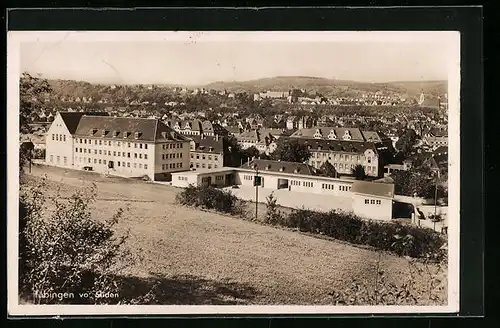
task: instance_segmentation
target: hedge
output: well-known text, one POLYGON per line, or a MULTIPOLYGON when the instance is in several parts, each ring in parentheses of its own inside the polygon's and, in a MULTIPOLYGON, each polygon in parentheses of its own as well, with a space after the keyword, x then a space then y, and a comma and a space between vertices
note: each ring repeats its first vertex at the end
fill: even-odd
POLYGON ((441 261, 445 260, 446 252, 443 248, 446 242, 442 236, 431 229, 425 229, 395 222, 386 222, 367 220, 358 217, 351 213, 346 213, 333 210, 329 212, 321 212, 304 209, 297 209, 282 219, 281 225, 292 228, 296 228, 303 232, 318 233, 340 240, 355 244, 366 245, 382 250, 393 252, 401 256, 408 256, 416 258, 429 258, 436 261, 441 261))

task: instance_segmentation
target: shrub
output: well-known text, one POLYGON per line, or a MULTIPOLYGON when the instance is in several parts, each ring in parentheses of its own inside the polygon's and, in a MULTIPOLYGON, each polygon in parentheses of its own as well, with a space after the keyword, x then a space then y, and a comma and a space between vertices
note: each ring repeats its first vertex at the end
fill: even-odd
POLYGON ((433 268, 425 261, 422 263, 417 263, 409 258, 408 263, 408 273, 404 281, 397 283, 387 282, 384 271, 380 266, 380 254, 376 266, 374 283, 363 281, 353 280, 346 289, 329 293, 335 305, 443 305, 446 301, 446 294, 445 289, 446 279, 443 279, 443 267, 438 264, 433 268), (423 284, 416 281, 418 280, 427 282, 423 284))
POLYGON ((20 196, 19 281, 20 293, 36 303, 106 303, 108 299, 96 297, 98 292, 118 294, 118 287, 113 277, 117 259, 125 255, 121 247, 128 235, 115 236, 114 226, 122 216, 123 210, 119 210, 113 217, 104 221, 92 220, 89 206, 95 197, 95 187, 88 193, 77 191, 67 201, 54 197, 55 209, 49 213, 48 217, 43 216, 43 211, 47 205, 47 199, 43 192, 45 188, 44 180, 37 186, 22 186, 20 196), (64 299, 52 297, 53 293, 73 293, 73 297, 64 299))
POLYGON ((408 256, 418 258, 431 258, 437 261, 445 260, 446 252, 442 249, 445 243, 445 239, 437 233, 430 229, 426 229, 390 222, 381 222, 366 220, 360 218, 351 213, 346 213, 333 210, 329 212, 320 212, 304 209, 296 209, 283 220, 285 226, 293 228, 298 228, 300 231, 323 234, 330 237, 355 244, 359 244, 371 246, 377 249, 389 251, 393 252, 401 256, 408 256))
POLYGON ((270 194, 270 195, 266 197, 266 223, 274 225, 280 224, 282 221, 282 214, 278 209, 277 200, 273 193, 270 194))
POLYGON ((221 190, 210 186, 198 186, 190 185, 176 196, 176 201, 183 205, 198 207, 202 207, 208 209, 212 209, 220 212, 234 214, 242 214, 243 210, 237 197, 233 195, 230 191, 221 190))

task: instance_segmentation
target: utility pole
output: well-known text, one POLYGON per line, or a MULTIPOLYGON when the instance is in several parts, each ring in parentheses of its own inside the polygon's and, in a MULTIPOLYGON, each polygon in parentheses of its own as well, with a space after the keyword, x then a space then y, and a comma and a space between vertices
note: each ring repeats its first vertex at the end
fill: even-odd
POLYGON ((434 226, 434 231, 436 230, 436 226, 437 212, 437 200, 438 184, 440 176, 439 167, 436 175, 435 188, 435 200, 434 219, 434 223, 433 228, 434 226))
POLYGON ((255 218, 257 221, 258 217, 258 188, 260 184, 260 182, 258 174, 258 168, 256 164, 255 167, 256 174, 254 178, 255 190, 255 218))

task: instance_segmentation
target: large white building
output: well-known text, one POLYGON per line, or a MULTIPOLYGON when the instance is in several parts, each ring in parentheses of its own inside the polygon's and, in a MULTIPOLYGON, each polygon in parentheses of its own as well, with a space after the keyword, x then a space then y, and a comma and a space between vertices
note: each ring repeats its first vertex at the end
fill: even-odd
MULTIPOLYGON (((222 187, 236 185, 244 187, 254 187, 254 178, 257 174, 261 179, 261 184, 258 188, 270 190, 280 190, 297 199, 297 207, 301 206, 301 196, 305 193, 319 195, 325 200, 339 198, 346 199, 350 202, 353 213, 367 219, 384 220, 392 220, 392 215, 394 192, 394 185, 389 183, 360 181, 352 179, 342 179, 318 176, 314 167, 306 164, 255 159, 238 168, 225 167, 214 170, 206 170, 172 173, 172 186, 185 188, 191 185, 211 185, 222 187)), ((335 202, 331 200, 333 210, 335 202)))
POLYGON ((75 169, 84 169, 114 175, 129 177, 148 177, 152 180, 170 180, 170 173, 189 169, 190 161, 189 156, 190 146, 189 139, 173 130, 157 119, 111 117, 103 113, 75 113, 62 112, 57 114, 47 133, 46 142, 46 164, 75 169))

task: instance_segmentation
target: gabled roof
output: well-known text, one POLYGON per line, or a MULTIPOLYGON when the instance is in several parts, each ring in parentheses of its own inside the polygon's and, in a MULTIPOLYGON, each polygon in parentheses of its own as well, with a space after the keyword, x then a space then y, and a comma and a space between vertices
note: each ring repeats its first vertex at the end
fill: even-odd
POLYGON ((74 134, 76 131, 78 125, 83 115, 92 116, 110 116, 105 112, 59 112, 59 115, 60 113, 62 119, 70 133, 70 134, 74 134))
POLYGON ((156 141, 167 140, 186 141, 188 139, 167 126, 157 119, 131 118, 118 117, 92 116, 83 115, 81 118, 75 133, 75 136, 85 137, 94 136, 110 139, 137 140, 146 141, 156 141), (137 139, 135 133, 138 133, 137 139), (105 135, 102 134, 107 131, 105 135))
POLYGON ((224 149, 223 144, 224 146, 224 142, 223 138, 219 137, 205 136, 206 137, 196 136, 192 136, 191 138, 195 143, 195 150, 197 151, 206 152, 219 153, 223 153, 224 149))
POLYGON ((301 129, 292 134, 292 137, 309 138, 313 138, 318 129, 323 138, 327 138, 331 131, 334 131, 338 139, 342 139, 347 130, 350 135, 352 141, 365 141, 365 140, 359 128, 350 128, 328 127, 317 127, 313 128, 301 129))
POLYGON ((243 169, 255 170, 255 166, 257 166, 258 170, 263 172, 266 171, 275 172, 296 174, 305 175, 316 176, 316 169, 308 164, 292 162, 278 161, 258 159, 254 159, 248 163, 243 164, 241 167, 243 169))
POLYGON ((351 192, 356 193, 374 196, 390 198, 394 198, 394 184, 377 182, 372 182, 355 180, 351 188, 351 192))

